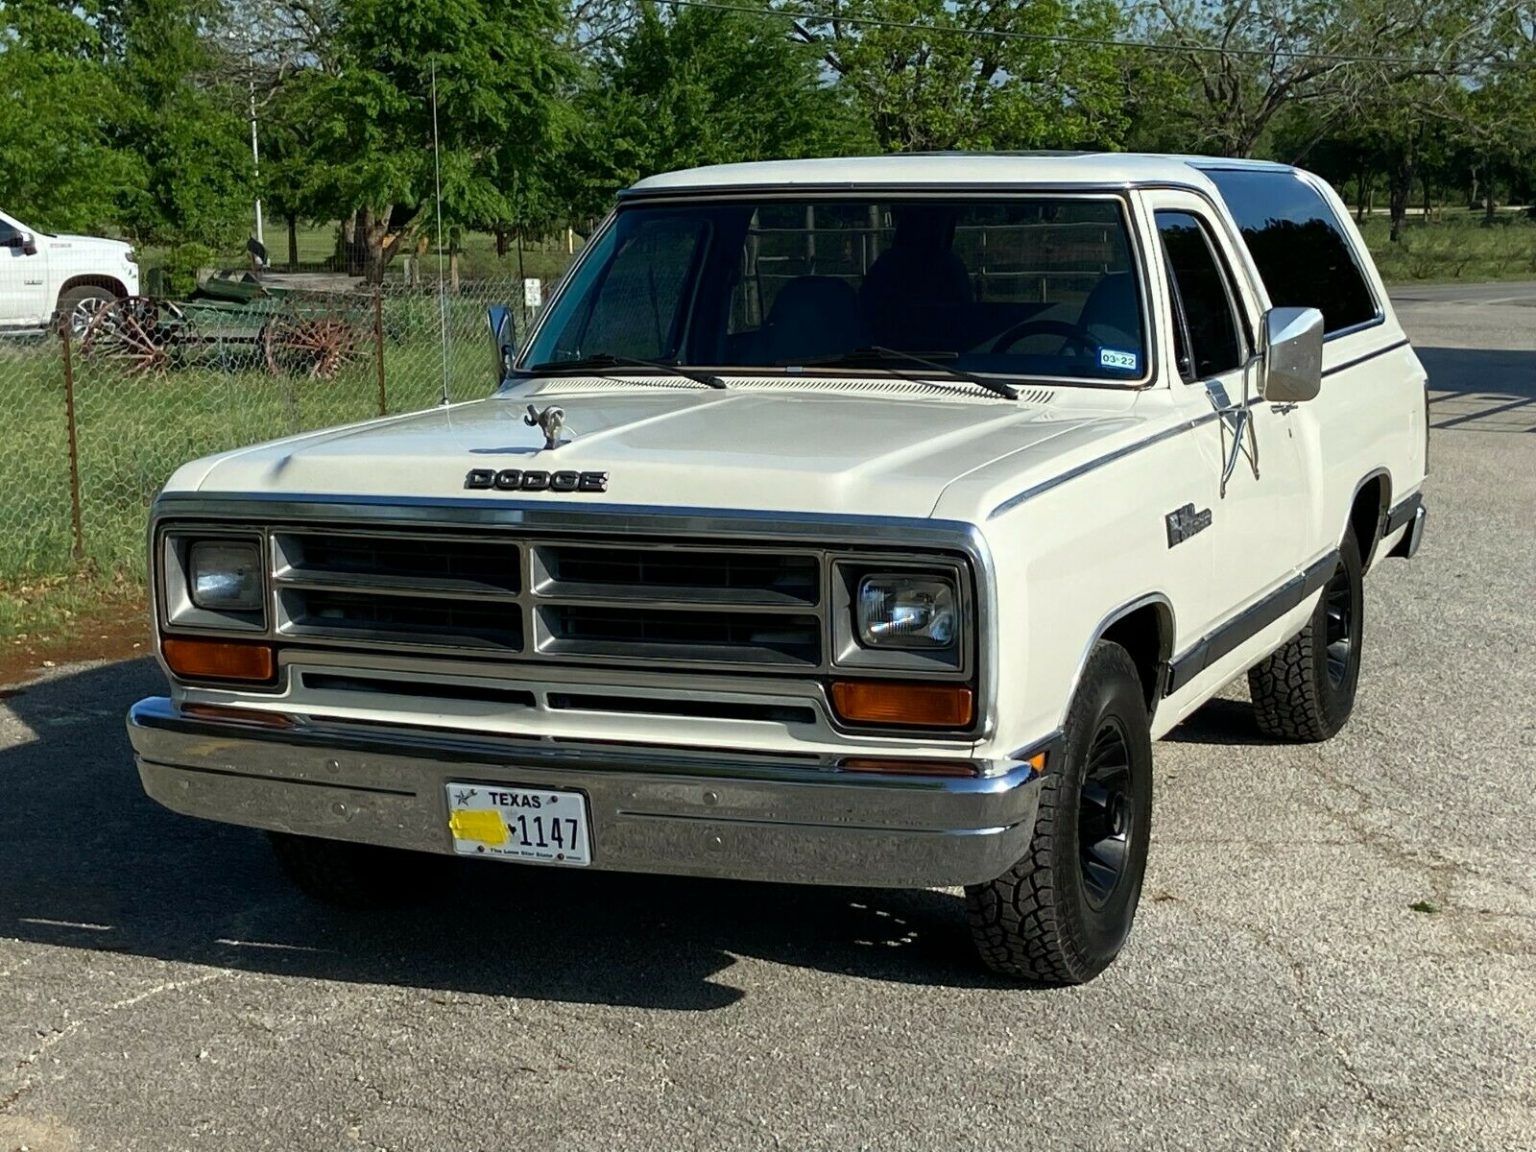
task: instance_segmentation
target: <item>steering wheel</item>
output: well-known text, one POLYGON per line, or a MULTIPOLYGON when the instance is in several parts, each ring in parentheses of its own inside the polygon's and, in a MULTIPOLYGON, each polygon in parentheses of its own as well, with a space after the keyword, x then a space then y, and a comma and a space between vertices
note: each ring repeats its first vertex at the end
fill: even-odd
POLYGON ((1063 346, 1072 345, 1091 355, 1098 345, 1086 328, 1066 321, 1047 319, 1031 319, 1016 324, 1006 330, 994 341, 990 350, 991 354, 1001 354, 1025 338, 1037 335, 1052 335, 1061 337, 1064 342, 1063 346))

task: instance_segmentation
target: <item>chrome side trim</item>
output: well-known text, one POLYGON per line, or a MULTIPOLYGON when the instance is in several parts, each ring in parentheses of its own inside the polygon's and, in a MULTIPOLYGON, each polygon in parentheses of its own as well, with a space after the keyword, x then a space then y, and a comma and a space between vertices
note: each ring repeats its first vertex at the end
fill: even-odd
MULTIPOLYGON (((1341 363, 1324 369, 1322 374, 1324 378, 1357 366, 1378 357, 1409 346, 1411 342, 1405 337, 1394 342, 1341 363)), ((1340 336, 1363 330, 1372 325, 1360 325, 1351 329, 1341 330, 1335 334, 1340 336)))
POLYGON ((1165 696, 1170 696, 1185 687, 1199 674, 1322 589, 1339 563, 1339 552, 1335 548, 1287 579, 1280 585, 1208 632, 1186 652, 1169 661, 1165 696))
POLYGON ((1114 450, 1104 455, 1085 462, 1036 484, 998 504, 988 515, 989 522, 1029 500, 1052 490, 1067 482, 1147 448, 1219 419, 1221 414, 1213 412, 1193 419, 1184 420, 1149 437, 1114 450))

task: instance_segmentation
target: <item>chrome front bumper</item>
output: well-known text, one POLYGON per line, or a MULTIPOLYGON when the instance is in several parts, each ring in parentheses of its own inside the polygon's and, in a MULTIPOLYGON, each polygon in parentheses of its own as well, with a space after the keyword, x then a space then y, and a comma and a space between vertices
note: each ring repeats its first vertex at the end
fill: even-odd
POLYGON ((253 827, 444 854, 452 853, 444 784, 452 781, 578 789, 590 805, 594 868, 771 881, 898 887, 954 886, 984 881, 1007 871, 1025 852, 1035 821, 1040 779, 1023 760, 979 765, 987 774, 975 777, 891 776, 833 771, 813 758, 534 740, 493 739, 471 735, 344 726, 279 728, 185 715, 166 697, 141 700, 130 712, 127 725, 147 795, 182 814, 253 827))

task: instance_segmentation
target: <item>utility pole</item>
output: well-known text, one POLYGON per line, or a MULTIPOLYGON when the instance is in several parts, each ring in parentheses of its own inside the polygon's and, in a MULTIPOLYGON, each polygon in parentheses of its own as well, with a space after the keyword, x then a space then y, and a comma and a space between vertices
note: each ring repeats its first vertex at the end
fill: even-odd
MULTIPOLYGON (((249 92, 249 104, 252 154, 253 158, 253 174, 259 185, 259 158, 257 120, 257 110, 254 83, 254 73, 248 76, 249 92)), ((262 203, 258 192, 255 201, 255 240, 264 246, 262 203)), ((248 65, 252 64, 248 46, 248 65)))

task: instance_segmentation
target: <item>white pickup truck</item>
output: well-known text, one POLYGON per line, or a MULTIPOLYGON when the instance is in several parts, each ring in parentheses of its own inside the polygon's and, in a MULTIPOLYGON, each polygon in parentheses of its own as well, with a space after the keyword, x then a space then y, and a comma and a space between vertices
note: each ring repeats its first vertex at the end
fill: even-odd
POLYGON ((132 247, 124 242, 81 236, 44 234, 0 211, 0 330, 37 330, 66 317, 76 335, 80 335, 103 304, 139 292, 139 272, 132 247))
POLYGON ((1363 573, 1419 547, 1427 440, 1426 380, 1347 213, 1322 181, 1286 166, 1194 158, 1086 155, 934 155, 729 165, 648 178, 625 192, 520 348, 494 320, 499 387, 486 399, 288 439, 200 460, 175 473, 151 513, 154 622, 171 695, 137 703, 127 721, 146 792, 177 812, 269 830, 289 872, 314 895, 350 903, 420 891, 433 854, 555 866, 847 885, 964 887, 981 960, 1005 975, 1063 984, 1091 979, 1118 954, 1133 924, 1152 828, 1153 741, 1246 672, 1258 728, 1278 738, 1323 741, 1348 720, 1362 664, 1363 573))

